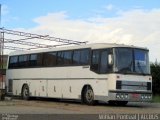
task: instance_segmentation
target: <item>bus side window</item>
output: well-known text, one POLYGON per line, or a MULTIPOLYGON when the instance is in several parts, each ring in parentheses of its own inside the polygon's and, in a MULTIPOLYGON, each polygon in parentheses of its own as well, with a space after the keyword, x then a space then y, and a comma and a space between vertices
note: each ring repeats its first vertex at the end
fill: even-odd
POLYGON ((81 50, 81 56, 80 61, 81 65, 84 65, 89 64, 89 49, 85 49, 81 50))
POLYGON ((93 50, 92 53, 91 66, 91 70, 96 71, 94 72, 99 72, 99 63, 100 55, 100 51, 98 50, 93 50))
POLYGON ((14 68, 18 67, 18 56, 11 56, 9 60, 9 68, 14 68))
POLYGON ((105 50, 101 52, 100 65, 100 73, 102 74, 107 72, 108 70, 108 52, 109 51, 105 50))
POLYGON ((72 51, 65 51, 64 54, 64 65, 71 65, 72 63, 72 51))
POLYGON ((59 51, 57 54, 57 65, 61 65, 59 66, 64 65, 64 52, 59 51))
POLYGON ((29 64, 31 66, 37 66, 37 54, 32 54, 30 55, 29 64))
POLYGON ((37 56, 37 62, 36 66, 41 67, 42 67, 43 63, 43 54, 42 53, 38 53, 37 56))
POLYGON ((89 64, 89 54, 90 56, 89 52, 90 53, 89 49, 80 49, 78 50, 74 50, 73 53, 73 65, 85 65, 89 64))
POLYGON ((80 50, 74 50, 73 53, 73 65, 79 65, 80 63, 80 50))
POLYGON ((43 66, 48 66, 46 67, 50 66, 48 67, 52 66, 55 66, 56 64, 56 52, 49 52, 47 53, 43 53, 43 66))
POLYGON ((95 72, 101 74, 107 73, 109 71, 108 66, 108 50, 106 49, 102 49, 104 50, 93 50, 92 52, 92 56, 91 65, 90 69, 95 72))
POLYGON ((18 66, 19 68, 26 67, 27 67, 27 60, 28 56, 26 55, 20 55, 18 58, 18 66))

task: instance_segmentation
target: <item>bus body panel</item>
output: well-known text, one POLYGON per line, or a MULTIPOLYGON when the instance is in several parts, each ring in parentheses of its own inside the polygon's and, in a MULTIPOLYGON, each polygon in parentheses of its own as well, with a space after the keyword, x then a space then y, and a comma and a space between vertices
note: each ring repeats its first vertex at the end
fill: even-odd
MULTIPOLYGON (((55 72, 59 71, 61 71, 53 68, 51 68, 45 69, 45 79, 41 78, 41 80, 40 81, 38 76, 38 78, 36 78, 37 74, 31 74, 37 72, 38 72, 40 77, 42 73, 39 72, 43 71, 44 73, 44 71, 39 68, 31 69, 24 69, 20 71, 23 73, 27 73, 21 75, 19 70, 17 68, 17 71, 13 70, 8 70, 7 72, 8 76, 7 80, 12 78, 9 78, 9 75, 12 75, 13 85, 13 95, 16 95, 21 96, 22 86, 27 83, 30 89, 30 96, 37 97, 61 98, 70 99, 81 99, 81 95, 82 89, 85 85, 90 85, 92 88, 94 92, 95 98, 95 100, 101 100, 105 102, 106 102, 113 99, 109 92, 110 91, 116 91, 116 81, 120 81, 119 80, 123 81, 148 82, 152 82, 149 80, 150 76, 138 76, 132 75, 112 74, 107 74, 102 76, 94 73, 88 70, 88 72, 84 74, 82 78, 78 78, 79 74, 76 75, 77 71, 75 69, 75 67, 68 67, 66 72, 65 73, 60 75, 62 76, 58 78, 51 78, 53 77, 51 73, 54 73, 59 74, 55 72), (88 78, 87 74, 90 75, 92 76, 88 78), (65 78, 67 74, 68 74, 67 78, 65 78), (51 72, 48 71, 53 71, 51 72)), ((132 92, 145 92, 144 90, 132 89, 132 92)), ((58 69, 60 69, 64 72, 60 72, 61 73, 65 72, 64 71, 65 67, 61 67, 58 69)), ((128 92, 131 91, 127 89, 123 89, 124 91, 128 92)), ((80 71, 82 68, 82 66, 79 66, 80 71)))
POLYGON ((30 89, 31 96, 44 97, 50 97, 63 98, 80 99, 81 94, 83 86, 86 85, 91 85, 95 95, 106 96, 108 95, 108 80, 110 80, 106 77, 110 75, 102 75, 94 74, 96 73, 90 71, 89 68, 83 68, 83 66, 79 66, 78 68, 76 67, 61 67, 54 69, 56 68, 39 68, 29 69, 31 68, 25 69, 19 69, 7 70, 7 79, 9 80, 13 80, 13 95, 21 95, 22 87, 24 84, 28 84, 30 89), (80 72, 77 71, 82 71, 80 72), (63 74, 60 73, 65 73, 63 74))

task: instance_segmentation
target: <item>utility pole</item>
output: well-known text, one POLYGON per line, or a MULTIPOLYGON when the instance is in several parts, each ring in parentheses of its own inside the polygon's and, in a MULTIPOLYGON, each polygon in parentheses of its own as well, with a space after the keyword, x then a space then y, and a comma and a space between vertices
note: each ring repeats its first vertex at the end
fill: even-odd
MULTIPOLYGON (((3 64, 4 66, 3 61, 3 56, 4 42, 4 32, 0 32, 0 76, 1 82, 0 80, 1 84, 0 97, 1 100, 3 95, 4 95, 4 90, 3 92, 4 87, 4 83, 3 76, 4 72, 3 74, 4 69, 3 71, 3 64)), ((0 29, 1 27, 1 14, 2 10, 2 6, 0 3, 0 29)))
POLYGON ((1 3, 0 5, 0 29, 1 27, 1 3))

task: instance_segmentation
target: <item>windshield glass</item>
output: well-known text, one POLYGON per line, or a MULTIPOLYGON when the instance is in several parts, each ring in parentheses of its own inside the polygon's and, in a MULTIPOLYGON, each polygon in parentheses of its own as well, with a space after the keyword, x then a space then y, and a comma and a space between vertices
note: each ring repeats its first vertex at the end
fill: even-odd
POLYGON ((127 73, 131 73, 146 74, 150 74, 149 65, 148 55, 148 51, 146 50, 137 49, 129 48, 115 48, 114 52, 115 54, 115 65, 114 70, 115 72, 124 73, 124 74, 127 73))
POLYGON ((126 48, 115 48, 115 59, 116 57, 115 61, 116 59, 115 64, 115 72, 124 72, 122 73, 126 72, 124 73, 128 72, 126 73, 131 72, 133 72, 133 58, 132 49, 126 48))
POLYGON ((141 50, 137 49, 134 50, 135 61, 134 59, 135 63, 135 71, 136 73, 149 74, 150 72, 149 66, 148 51, 141 50))

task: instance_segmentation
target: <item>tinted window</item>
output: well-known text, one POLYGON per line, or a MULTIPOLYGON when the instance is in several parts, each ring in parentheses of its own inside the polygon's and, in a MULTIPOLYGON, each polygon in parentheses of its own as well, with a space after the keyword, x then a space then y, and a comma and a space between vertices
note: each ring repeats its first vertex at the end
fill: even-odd
POLYGON ((27 61, 27 55, 23 55, 19 56, 19 62, 22 62, 27 61))
POLYGON ((135 61, 134 59, 135 67, 135 72, 138 73, 145 74, 149 74, 150 73, 149 64, 148 51, 138 49, 134 49, 134 55, 135 61))
POLYGON ((64 65, 71 65, 72 63, 72 51, 65 51, 64 54, 64 65))
POLYGON ((100 73, 106 73, 108 69, 108 53, 106 50, 104 51, 101 52, 100 67, 100 73))
POLYGON ((108 63, 108 55, 109 49, 106 49, 102 50, 93 50, 92 53, 91 70, 92 70, 98 73, 103 74, 108 72, 111 71, 112 67, 109 68, 108 63))
POLYGON ((9 68, 14 68, 18 66, 18 56, 11 56, 9 62, 9 68))
POLYGON ((98 50, 94 50, 92 53, 92 57, 91 66, 91 70, 98 72, 99 70, 99 63, 100 55, 100 51, 98 50))
POLYGON ((75 50, 73 53, 73 64, 82 65, 84 65, 89 64, 89 60, 90 56, 89 58, 90 52, 90 50, 88 49, 82 49, 80 50, 75 50))
POLYGON ((63 65, 64 63, 63 59, 64 53, 65 52, 58 52, 57 57, 57 64, 59 65, 63 65))
POLYGON ((17 57, 15 56, 12 58, 10 58, 10 66, 16 66, 20 68, 27 67, 31 68, 32 67, 46 67, 60 65, 60 66, 67 65, 71 65, 69 66, 76 65, 84 65, 89 64, 90 56, 90 49, 77 49, 79 50, 69 51, 62 51, 54 52, 38 53, 36 55, 36 53, 25 55, 21 55, 17 57))
POLYGON ((73 53, 73 64, 80 64, 80 50, 75 50, 73 53))
POLYGON ((37 55, 37 66, 42 66, 43 64, 43 55, 44 54, 40 53, 38 54, 37 55))
POLYGON ((42 56, 43 58, 42 54, 32 54, 30 55, 29 64, 31 66, 42 66, 42 56))
POLYGON ((83 64, 88 64, 89 62, 89 49, 83 49, 85 50, 81 50, 81 56, 80 63, 83 64))
POLYGON ((30 66, 36 66, 37 64, 37 54, 31 54, 30 57, 29 62, 30 66))
POLYGON ((26 67, 27 65, 27 55, 20 55, 18 59, 18 67, 26 67))
POLYGON ((18 61, 18 56, 14 56, 10 57, 10 63, 12 64, 13 63, 17 63, 18 61))
POLYGON ((115 48, 115 57, 116 55, 115 64, 115 68, 116 66, 115 71, 118 72, 124 72, 122 73, 126 72, 124 73, 129 72, 127 73, 133 72, 133 50, 130 48, 115 48))
POLYGON ((46 66, 55 66, 56 64, 56 52, 51 52, 47 53, 44 53, 43 56, 43 65, 46 66))
POLYGON ((37 54, 31 54, 30 56, 30 60, 37 60, 37 54))

